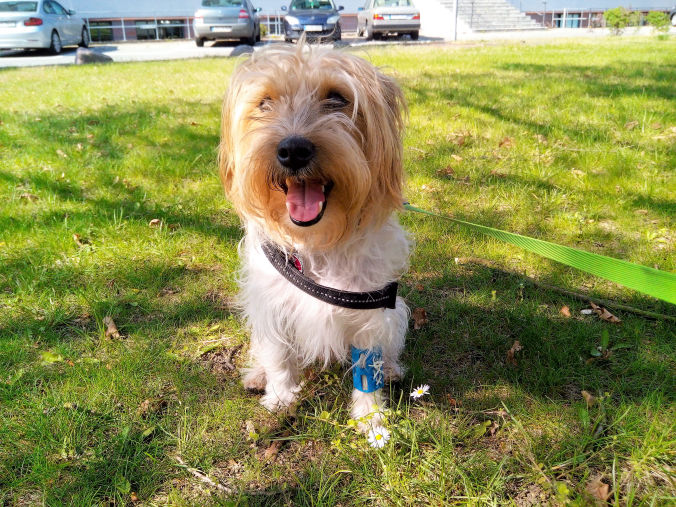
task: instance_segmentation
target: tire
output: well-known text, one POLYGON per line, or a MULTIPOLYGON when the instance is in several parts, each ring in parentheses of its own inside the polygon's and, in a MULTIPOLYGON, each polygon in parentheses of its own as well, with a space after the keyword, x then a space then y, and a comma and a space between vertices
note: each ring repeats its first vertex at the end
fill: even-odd
POLYGON ((255 38, 255 42, 260 42, 261 40, 261 36, 260 25, 259 25, 257 33, 255 38))
POLYGON ((412 40, 418 40, 419 38, 419 31, 412 31, 414 32, 410 32, 410 36, 412 40))
POLYGON ((50 54, 55 55, 60 54, 63 48, 62 47, 61 39, 57 31, 53 30, 51 37, 51 42, 50 46, 48 50, 50 54))
POLYGON ((251 34, 253 35, 250 37, 242 38, 240 39, 241 43, 251 46, 254 46, 255 42, 255 34, 251 34))
POLYGON ((335 31, 334 32, 334 41, 340 41, 342 37, 341 29, 340 25, 337 25, 337 27, 335 31))
POLYGON ((199 37, 195 39, 196 46, 199 47, 203 47, 204 45, 205 39, 201 37, 199 37))
POLYGON ((676 27, 676 14, 675 14, 671 16, 671 25, 676 27))
POLYGON ((79 47, 88 48, 90 44, 91 41, 88 30, 84 27, 83 27, 81 36, 81 40, 79 44, 78 43, 79 47))
POLYGON ((374 36, 373 32, 371 27, 367 24, 365 28, 366 34, 366 40, 369 41, 373 40, 374 36))

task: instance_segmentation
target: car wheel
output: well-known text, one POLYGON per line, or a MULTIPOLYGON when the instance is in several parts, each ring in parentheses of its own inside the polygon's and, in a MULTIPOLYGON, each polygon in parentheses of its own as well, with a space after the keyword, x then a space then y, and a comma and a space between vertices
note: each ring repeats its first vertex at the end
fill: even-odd
POLYGON ((196 46, 199 47, 203 47, 204 45, 205 39, 201 37, 199 37, 195 39, 196 46))
POLYGON ((410 33, 410 36, 412 40, 418 40, 419 38, 419 32, 417 31, 415 31, 410 33))
POLYGON ((290 38, 286 38, 283 40, 287 43, 291 43, 292 41, 292 39, 290 38))
POLYGON ((368 41, 373 40, 374 36, 372 28, 367 24, 365 28, 366 34, 366 40, 368 41))
POLYGON ((341 28, 338 24, 334 33, 334 41, 340 41, 342 36, 341 32, 341 28))
POLYGON ((671 18, 671 22, 672 26, 676 26, 676 14, 673 14, 671 18))
POLYGON ((250 37, 240 39, 240 42, 247 45, 252 46, 255 44, 255 34, 254 34, 250 37))
POLYGON ((85 48, 89 47, 90 43, 90 38, 88 30, 84 27, 83 26, 81 37, 81 41, 79 44, 80 47, 84 47, 85 48))
POLYGON ((261 34, 260 27, 259 25, 255 40, 255 42, 260 42, 261 40, 261 34))
POLYGON ((51 43, 49 49, 49 53, 55 55, 60 54, 62 50, 62 45, 60 37, 57 31, 53 31, 51 37, 51 43))

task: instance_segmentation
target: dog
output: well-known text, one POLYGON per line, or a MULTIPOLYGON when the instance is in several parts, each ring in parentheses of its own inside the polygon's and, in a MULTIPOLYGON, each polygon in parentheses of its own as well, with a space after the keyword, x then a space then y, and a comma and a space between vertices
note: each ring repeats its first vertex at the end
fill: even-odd
POLYGON ((403 94, 395 81, 356 55, 324 47, 311 47, 302 43, 295 46, 276 46, 257 51, 235 69, 223 104, 219 167, 225 191, 241 219, 245 233, 239 248, 241 262, 239 302, 251 334, 250 363, 242 378, 247 389, 264 391, 260 404, 272 411, 292 411, 301 387, 300 371, 312 363, 347 362, 352 356, 354 385, 351 414, 365 431, 381 424, 384 405, 383 380, 395 380, 404 374, 399 359, 408 325, 409 311, 403 300, 396 296, 396 282, 407 269, 411 242, 393 214, 402 207, 402 134, 406 107, 403 94), (380 300, 385 286, 389 292, 387 307, 354 308, 334 305, 334 300, 353 299, 380 300), (316 287, 329 288, 329 295, 322 299, 314 293, 316 287))

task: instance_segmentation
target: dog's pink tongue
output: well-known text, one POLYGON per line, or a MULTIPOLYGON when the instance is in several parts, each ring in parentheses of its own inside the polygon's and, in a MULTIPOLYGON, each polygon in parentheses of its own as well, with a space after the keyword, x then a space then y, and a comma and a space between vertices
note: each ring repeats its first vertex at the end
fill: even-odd
POLYGON ((286 204, 290 217, 299 222, 308 222, 316 218, 319 214, 324 204, 325 198, 321 183, 303 181, 305 182, 299 182, 287 181, 288 191, 286 197, 286 204))

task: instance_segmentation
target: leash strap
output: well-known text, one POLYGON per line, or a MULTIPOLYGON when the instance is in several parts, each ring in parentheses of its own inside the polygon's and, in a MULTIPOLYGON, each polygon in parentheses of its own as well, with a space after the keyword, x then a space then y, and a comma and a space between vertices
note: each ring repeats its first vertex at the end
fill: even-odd
POLYGON ((564 246, 464 221, 430 212, 413 206, 408 203, 404 203, 404 208, 409 211, 420 213, 448 220, 468 229, 480 232, 484 234, 519 247, 563 264, 606 279, 672 304, 676 304, 676 274, 585 251, 564 246))
POLYGON ((355 389, 365 393, 370 393, 382 388, 384 384, 384 379, 382 353, 379 348, 373 349, 361 349, 351 346, 351 352, 353 379, 353 385, 355 389))
POLYGON ((353 309, 371 309, 384 308, 395 309, 398 285, 397 281, 390 283, 382 289, 368 292, 354 292, 340 290, 318 284, 302 273, 294 263, 291 257, 269 243, 264 243, 261 248, 274 268, 291 283, 306 293, 322 301, 336 306, 353 309))

